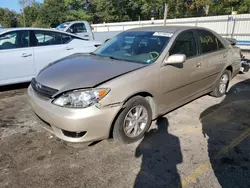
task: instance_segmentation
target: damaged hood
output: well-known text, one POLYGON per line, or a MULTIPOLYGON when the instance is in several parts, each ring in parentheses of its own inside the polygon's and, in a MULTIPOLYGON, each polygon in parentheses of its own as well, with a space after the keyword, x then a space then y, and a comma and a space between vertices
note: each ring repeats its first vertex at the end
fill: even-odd
POLYGON ((94 87, 99 84, 121 75, 143 67, 148 66, 147 65, 123 61, 112 60, 108 58, 96 56, 89 55, 75 54, 75 55, 67 57, 49 65, 44 69, 40 72, 36 78, 37 82, 48 87, 62 91, 84 88, 90 88, 94 87))

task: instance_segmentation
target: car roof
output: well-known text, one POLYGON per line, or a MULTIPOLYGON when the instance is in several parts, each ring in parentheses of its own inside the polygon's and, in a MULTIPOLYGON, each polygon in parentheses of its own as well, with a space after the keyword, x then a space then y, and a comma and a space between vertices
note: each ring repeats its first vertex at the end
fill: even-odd
POLYGON ((185 30, 194 29, 198 29, 207 30, 207 29, 202 27, 186 26, 180 26, 172 25, 170 26, 158 26, 144 27, 136 28, 128 30, 126 31, 145 31, 166 32, 174 33, 180 30, 184 31, 185 30))
POLYGON ((54 29, 39 28, 27 27, 18 27, 16 28, 8 28, 0 29, 0 34, 12 31, 22 31, 26 30, 30 31, 32 30, 47 31, 52 31, 61 33, 73 36, 78 38, 82 38, 80 36, 74 35, 74 34, 63 31, 58 30, 54 29))
POLYGON ((87 23, 87 21, 71 21, 62 23, 63 24, 68 24, 81 23, 87 23))

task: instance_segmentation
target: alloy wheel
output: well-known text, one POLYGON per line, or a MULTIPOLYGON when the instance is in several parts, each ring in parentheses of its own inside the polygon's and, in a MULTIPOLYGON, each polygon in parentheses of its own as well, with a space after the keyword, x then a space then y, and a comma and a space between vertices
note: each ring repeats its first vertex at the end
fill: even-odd
POLYGON ((132 138, 136 137, 142 133, 146 127, 146 126, 148 122, 148 113, 145 107, 141 105, 137 105, 131 109, 130 110, 125 117, 123 126, 124 132, 128 137, 132 138))
POLYGON ((220 81, 219 89, 220 93, 225 93, 226 91, 229 80, 229 78, 228 74, 223 74, 220 81))

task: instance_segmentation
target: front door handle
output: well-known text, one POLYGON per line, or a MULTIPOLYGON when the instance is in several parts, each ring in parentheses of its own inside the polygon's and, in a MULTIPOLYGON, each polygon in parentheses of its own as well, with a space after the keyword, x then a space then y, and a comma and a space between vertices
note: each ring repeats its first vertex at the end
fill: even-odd
POLYGON ((29 57, 33 55, 31 54, 23 53, 22 56, 23 57, 29 57))
POLYGON ((201 62, 198 62, 196 65, 197 68, 200 68, 201 66, 201 62))

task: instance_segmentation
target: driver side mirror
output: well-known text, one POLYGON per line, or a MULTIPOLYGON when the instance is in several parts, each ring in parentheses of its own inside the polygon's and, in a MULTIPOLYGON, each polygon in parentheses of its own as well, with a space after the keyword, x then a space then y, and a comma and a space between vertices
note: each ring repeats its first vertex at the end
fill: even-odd
POLYGON ((166 59, 165 59, 163 64, 164 66, 166 65, 170 65, 181 64, 185 63, 186 59, 186 55, 184 54, 173 54, 175 55, 171 55, 166 59))

